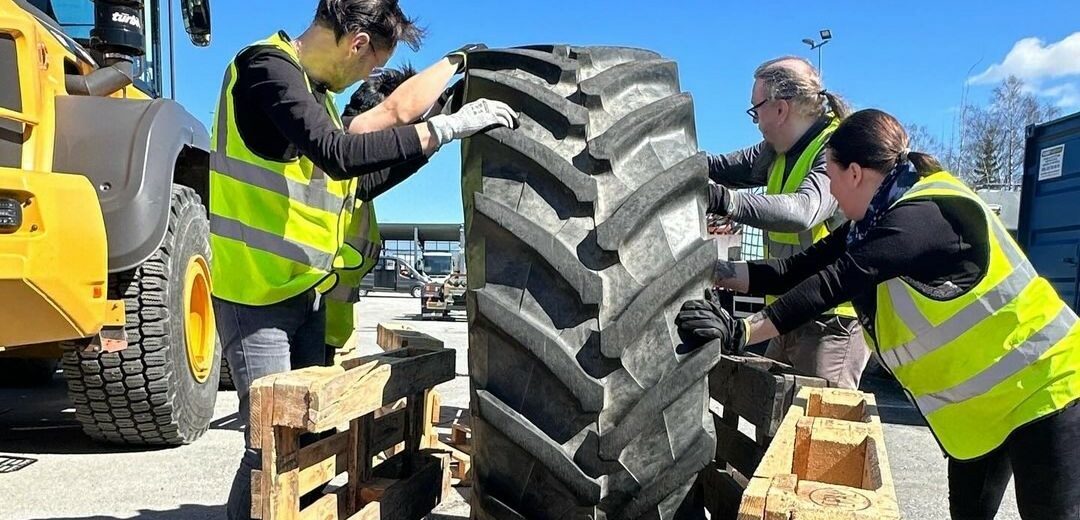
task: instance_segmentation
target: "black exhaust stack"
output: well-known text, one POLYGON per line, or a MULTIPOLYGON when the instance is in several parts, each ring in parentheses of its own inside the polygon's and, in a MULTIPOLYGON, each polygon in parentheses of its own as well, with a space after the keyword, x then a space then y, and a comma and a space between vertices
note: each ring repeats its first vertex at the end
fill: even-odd
POLYGON ((100 53, 103 57, 102 67, 87 75, 67 75, 65 81, 68 93, 72 95, 107 96, 131 84, 133 80, 133 67, 135 59, 145 54, 145 44, 143 28, 143 0, 95 0, 95 25, 90 34, 90 48, 100 53))

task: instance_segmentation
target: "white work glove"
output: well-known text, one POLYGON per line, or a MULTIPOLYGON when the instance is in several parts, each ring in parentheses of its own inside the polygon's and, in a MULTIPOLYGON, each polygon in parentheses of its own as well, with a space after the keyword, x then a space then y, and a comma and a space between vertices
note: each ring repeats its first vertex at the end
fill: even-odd
POLYGON ((463 105, 456 113, 447 115, 441 114, 430 117, 427 121, 429 127, 438 140, 441 147, 453 140, 469 137, 485 129, 498 126, 511 128, 515 126, 518 117, 515 111, 503 102, 486 99, 480 99, 463 105))

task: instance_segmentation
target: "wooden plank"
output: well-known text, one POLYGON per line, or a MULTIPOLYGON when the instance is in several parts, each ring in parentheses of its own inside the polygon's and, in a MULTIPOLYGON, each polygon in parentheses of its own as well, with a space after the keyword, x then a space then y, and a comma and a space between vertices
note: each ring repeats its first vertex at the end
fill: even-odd
POLYGON ((433 454, 427 453, 412 454, 404 452, 375 467, 372 481, 361 483, 361 489, 369 495, 378 494, 377 502, 381 507, 381 520, 416 520, 423 517, 439 504, 443 487, 442 461, 433 454), (415 470, 410 474, 403 474, 403 468, 410 465, 415 470), (414 459, 406 464, 406 457, 414 459))
POLYGON ((379 324, 377 328, 377 345, 385 351, 389 351, 407 347, 444 348, 444 343, 440 340, 416 330, 404 324, 396 322, 385 322, 379 324))
POLYGON ((421 448, 433 448, 438 443, 439 439, 436 427, 439 423, 441 418, 441 396, 438 391, 430 390, 427 394, 425 402, 425 411, 426 417, 425 421, 424 434, 421 444, 421 448))
POLYGON ((373 453, 385 451, 404 441, 407 415, 407 409, 403 408, 382 416, 374 420, 371 441, 371 449, 373 453))
POLYGON ((340 472, 345 471, 343 466, 339 468, 336 456, 331 456, 321 461, 298 471, 298 494, 302 496, 314 490, 321 488, 330 481, 340 472))
POLYGON ((358 418, 350 421, 348 432, 349 436, 346 456, 347 460, 348 481, 344 487, 346 495, 345 506, 344 510, 346 513, 356 511, 360 505, 358 501, 358 494, 359 490, 357 485, 364 477, 361 471, 361 463, 360 454, 362 450, 361 430, 363 426, 361 424, 362 418, 358 418))
POLYGON ((301 428, 313 432, 325 431, 359 416, 364 415, 398 399, 423 391, 454 378, 454 353, 450 350, 427 350, 410 347, 396 351, 350 360, 344 364, 350 366, 355 360, 357 368, 333 367, 312 367, 291 372, 275 382, 275 393, 281 392, 287 400, 274 400, 274 424, 301 428))
MULTIPOLYGON (((323 461, 329 457, 343 456, 347 451, 349 444, 349 432, 342 431, 300 449, 297 455, 298 465, 301 468, 306 468, 315 464, 323 461)), ((340 467, 344 468, 344 464, 340 467)))
POLYGON ((262 519, 262 514, 263 500, 261 491, 262 485, 262 474, 261 470, 252 470, 251 479, 251 511, 250 515, 252 519, 262 519))
POLYGON ((269 474, 269 492, 264 494, 269 500, 269 507, 263 516, 269 520, 292 520, 298 518, 300 494, 299 470, 296 455, 299 450, 299 430, 287 427, 274 426, 272 436, 266 436, 264 431, 263 466, 264 477, 269 474), (272 446, 266 447, 265 437, 271 437, 272 446))
POLYGON ((382 516, 381 513, 381 504, 377 502, 373 502, 366 505, 359 511, 348 517, 347 520, 380 520, 382 516))
POLYGON ((297 518, 303 520, 335 520, 339 518, 339 500, 345 498, 335 493, 329 493, 324 495, 315 502, 302 510, 297 518))
POLYGON ((754 473, 754 477, 763 477, 770 478, 775 475, 788 474, 793 472, 795 441, 795 426, 803 416, 803 408, 793 406, 789 410, 770 445, 754 473))
POLYGON ((258 487, 253 486, 252 504, 253 518, 279 518, 274 515, 278 503, 288 498, 281 498, 279 468, 276 462, 278 450, 290 448, 290 438, 280 442, 273 426, 274 383, 281 374, 273 374, 253 381, 250 391, 251 416, 249 424, 252 445, 262 450, 262 470, 258 475, 260 482, 258 487), (258 488, 258 496, 253 492, 258 488))
POLYGON ((741 432, 725 423, 720 417, 713 415, 716 434, 716 460, 726 462, 748 478, 752 477, 765 452, 765 449, 741 432))

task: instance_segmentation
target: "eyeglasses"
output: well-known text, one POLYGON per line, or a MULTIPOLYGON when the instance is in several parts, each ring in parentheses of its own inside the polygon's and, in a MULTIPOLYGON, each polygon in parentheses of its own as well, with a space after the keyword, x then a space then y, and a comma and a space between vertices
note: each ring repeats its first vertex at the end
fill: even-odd
POLYGON ((758 124, 759 120, 758 108, 762 107, 766 103, 772 99, 766 98, 766 99, 754 105, 750 108, 745 111, 751 118, 754 124, 758 124))

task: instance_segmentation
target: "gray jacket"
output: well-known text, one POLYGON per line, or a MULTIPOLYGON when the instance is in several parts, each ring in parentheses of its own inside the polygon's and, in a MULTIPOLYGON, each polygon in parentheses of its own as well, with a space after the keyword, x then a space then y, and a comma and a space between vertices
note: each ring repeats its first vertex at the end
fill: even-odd
MULTIPOLYGON (((830 183, 826 173, 824 150, 814 161, 810 171, 794 193, 769 195, 738 191, 731 191, 728 215, 733 221, 768 231, 795 233, 806 231, 827 220, 829 229, 835 229, 846 220, 838 210, 837 202, 830 192, 830 183)), ((711 181, 732 188, 762 187, 767 185, 769 172, 776 155, 772 147, 763 141, 754 146, 722 155, 707 154, 711 181)), ((811 127, 786 154, 785 180, 790 173, 798 158, 818 133, 829 124, 829 119, 822 118, 811 127)))

